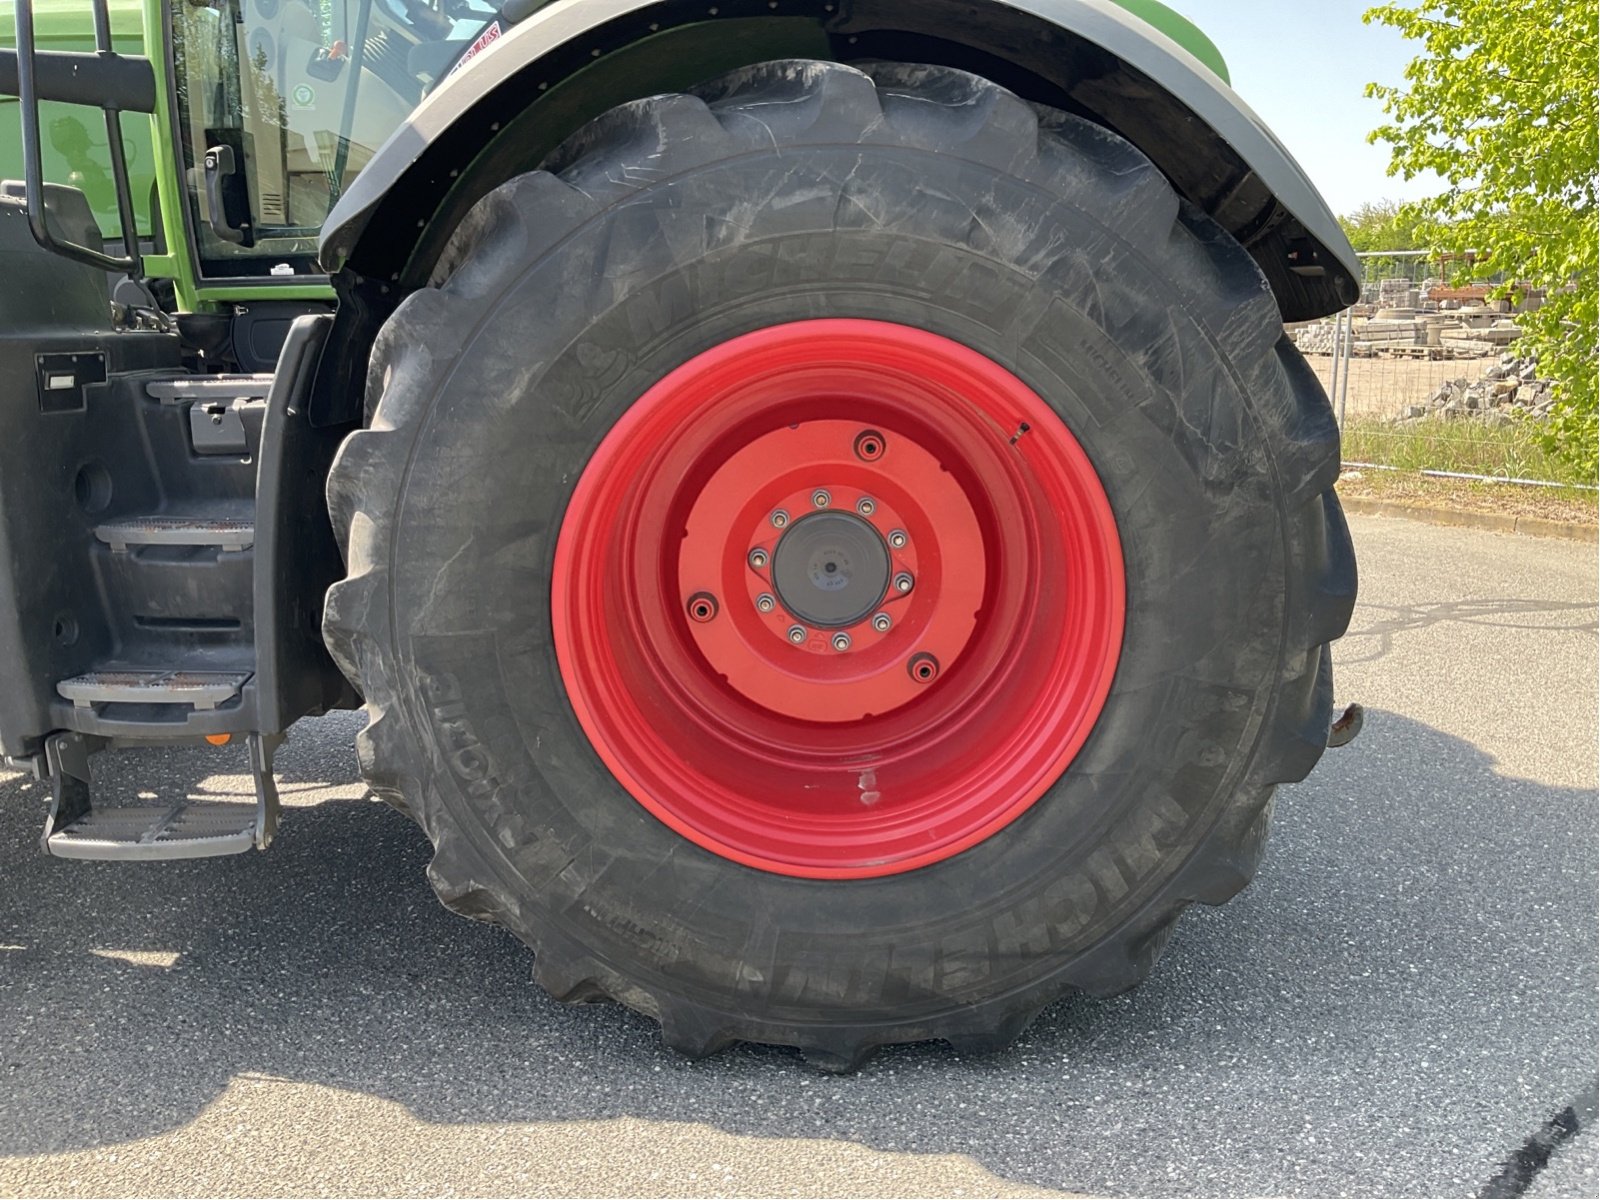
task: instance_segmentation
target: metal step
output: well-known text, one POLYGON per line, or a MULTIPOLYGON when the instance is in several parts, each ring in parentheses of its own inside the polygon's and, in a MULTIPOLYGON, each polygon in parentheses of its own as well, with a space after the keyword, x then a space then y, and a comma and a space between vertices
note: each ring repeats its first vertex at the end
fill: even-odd
POLYGON ((253 520, 233 517, 211 518, 156 515, 122 519, 97 526, 95 532, 98 539, 110 545, 114 552, 126 552, 129 546, 144 545, 179 546, 216 546, 227 551, 241 551, 253 545, 255 533, 253 520))
POLYGON ((43 849, 55 857, 80 860, 155 861, 212 857, 268 848, 276 832, 279 806, 272 761, 283 736, 253 733, 247 737, 249 769, 255 784, 255 805, 213 801, 194 801, 97 809, 93 806, 89 756, 110 746, 109 741, 68 731, 50 735, 45 744, 46 773, 51 785, 52 803, 42 837, 43 849))
POLYGON ((256 841, 257 809, 251 804, 199 801, 169 805, 93 809, 66 827, 51 833, 45 840, 48 853, 61 858, 127 861, 210 857, 244 852, 254 847, 256 841))
POLYGON ((198 401, 223 402, 238 399, 264 399, 269 393, 273 377, 269 374, 229 375, 197 376, 149 382, 146 393, 164 404, 179 404, 198 401))
POLYGON ((220 672, 139 670, 107 670, 92 672, 58 682, 56 691, 79 708, 110 703, 146 704, 190 704, 197 710, 209 710, 237 696, 251 676, 250 672, 232 673, 220 672))

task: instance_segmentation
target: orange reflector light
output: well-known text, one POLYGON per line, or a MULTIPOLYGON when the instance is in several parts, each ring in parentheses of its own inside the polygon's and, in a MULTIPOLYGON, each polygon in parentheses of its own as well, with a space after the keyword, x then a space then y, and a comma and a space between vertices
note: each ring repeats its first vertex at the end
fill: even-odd
POLYGON ((228 744, 231 739, 231 734, 223 733, 217 734, 205 735, 205 740, 209 743, 216 746, 220 746, 228 744))

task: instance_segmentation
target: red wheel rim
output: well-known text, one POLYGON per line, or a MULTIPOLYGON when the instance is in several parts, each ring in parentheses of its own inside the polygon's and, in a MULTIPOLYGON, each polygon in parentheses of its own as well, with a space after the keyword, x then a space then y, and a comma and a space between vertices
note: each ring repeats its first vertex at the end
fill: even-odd
POLYGON ((731 340, 683 364, 641 397, 604 439, 580 477, 558 537, 551 609, 559 669, 577 718, 598 754, 624 788, 662 822, 705 849, 753 868, 816 879, 893 875, 948 858, 979 843, 1024 813, 1060 777, 1091 731, 1111 686, 1124 630, 1124 570, 1114 516, 1091 462, 1058 416, 1014 374, 958 342, 906 326, 866 320, 820 320, 775 326, 731 340))

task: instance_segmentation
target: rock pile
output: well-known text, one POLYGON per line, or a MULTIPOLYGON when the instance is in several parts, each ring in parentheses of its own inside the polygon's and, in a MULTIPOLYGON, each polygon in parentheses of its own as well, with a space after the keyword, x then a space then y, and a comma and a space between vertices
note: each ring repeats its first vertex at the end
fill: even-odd
POLYGON ((1475 382, 1463 377, 1446 381, 1423 403, 1407 405, 1393 420, 1401 424, 1431 419, 1477 418, 1494 425, 1509 425, 1519 414, 1537 419, 1547 416, 1553 403, 1552 382, 1538 378, 1534 360, 1505 354, 1475 382))

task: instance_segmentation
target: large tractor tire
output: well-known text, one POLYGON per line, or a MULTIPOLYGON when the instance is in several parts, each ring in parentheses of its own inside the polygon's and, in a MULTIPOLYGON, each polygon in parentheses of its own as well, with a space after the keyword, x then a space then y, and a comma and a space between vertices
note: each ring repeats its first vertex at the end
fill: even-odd
POLYGON ((1003 1047, 1059 996, 1118 993, 1145 977, 1186 904, 1224 902, 1250 880, 1262 852, 1275 784, 1302 779, 1323 753, 1332 714, 1328 643, 1344 631, 1356 593, 1353 555, 1337 499, 1338 434, 1323 391, 1285 336, 1273 297, 1253 260, 1118 136, 953 69, 786 62, 746 68, 692 95, 654 96, 600 117, 544 166, 490 193, 461 225, 430 287, 408 297, 377 340, 366 428, 344 444, 328 488, 350 575, 327 598, 326 638, 371 714, 358 754, 372 788, 419 821, 436 847, 429 878, 448 907, 505 926, 535 948, 534 977, 560 1000, 614 998, 659 1020, 671 1047, 701 1056, 737 1040, 796 1046, 823 1068, 848 1069, 875 1046, 936 1038, 973 1051, 1003 1047))

